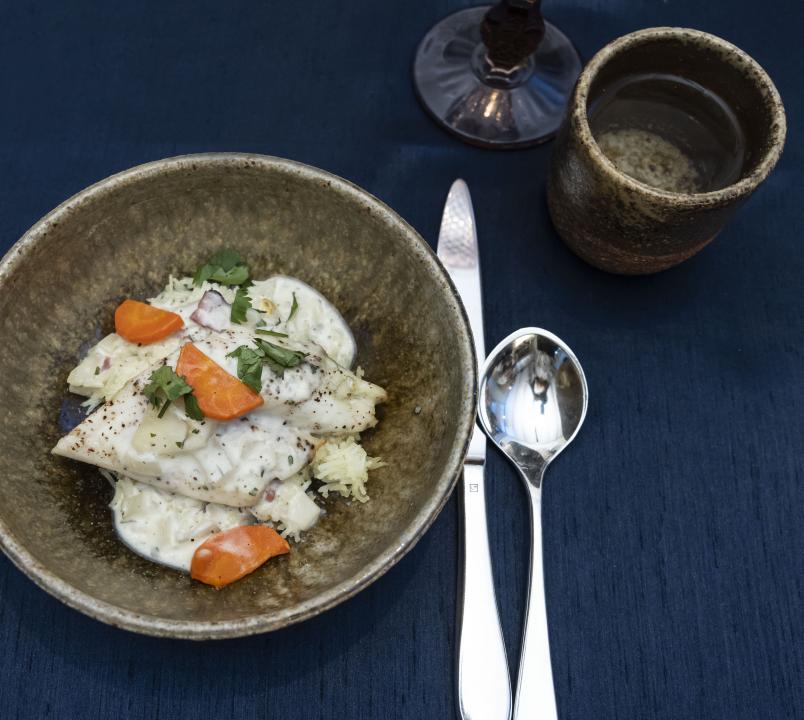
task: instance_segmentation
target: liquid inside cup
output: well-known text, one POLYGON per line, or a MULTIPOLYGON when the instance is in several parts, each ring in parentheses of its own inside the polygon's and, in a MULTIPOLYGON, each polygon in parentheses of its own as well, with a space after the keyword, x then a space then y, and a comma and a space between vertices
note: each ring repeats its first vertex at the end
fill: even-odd
POLYGON ((620 171, 643 183, 662 190, 677 193, 701 193, 717 190, 735 183, 742 175, 745 163, 746 145, 745 134, 736 115, 724 99, 703 85, 678 75, 667 73, 635 73, 625 75, 597 88, 595 96, 590 98, 588 109, 590 128, 599 147, 620 171))

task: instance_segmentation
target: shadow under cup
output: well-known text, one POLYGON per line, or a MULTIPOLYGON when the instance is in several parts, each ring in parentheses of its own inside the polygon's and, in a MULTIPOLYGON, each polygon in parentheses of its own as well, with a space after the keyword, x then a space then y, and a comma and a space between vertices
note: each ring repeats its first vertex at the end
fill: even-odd
POLYGON ((548 186, 548 204, 553 223, 566 244, 585 261, 606 271, 623 274, 646 274, 672 267, 695 254, 717 235, 732 214, 773 169, 782 151, 786 130, 785 114, 779 94, 769 77, 753 59, 727 41, 699 31, 679 28, 652 28, 629 34, 610 43, 595 55, 580 75, 555 146, 548 186))

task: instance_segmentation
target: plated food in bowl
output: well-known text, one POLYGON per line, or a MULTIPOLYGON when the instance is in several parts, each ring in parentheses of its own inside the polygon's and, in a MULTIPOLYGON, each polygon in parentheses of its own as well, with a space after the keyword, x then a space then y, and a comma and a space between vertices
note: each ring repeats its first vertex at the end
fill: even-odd
MULTIPOLYGON (((11 560, 36 583, 72 607, 105 622, 147 634, 198 639, 228 637, 272 630, 323 612, 374 582, 416 543, 444 505, 458 475, 473 421, 475 382, 474 360, 467 320, 453 287, 423 239, 387 207, 347 181, 298 163, 260 156, 223 154, 172 158, 128 170, 82 191, 33 226, 0 262, 0 543, 11 560), (319 489, 340 463, 325 465, 317 452, 318 479, 309 486, 322 513, 299 542, 287 534, 291 550, 219 590, 131 551, 119 539, 109 507, 115 492, 92 465, 52 454, 61 437, 100 411, 87 416, 86 397, 67 392, 69 375, 100 341, 115 333, 114 313, 127 300, 146 303, 161 294, 171 273, 192 272, 224 248, 236 248, 249 266, 251 279, 297 278, 329 301, 351 330, 357 354, 349 372, 362 368, 368 381, 384 390, 388 398, 376 406, 377 425, 360 433, 360 447, 385 465, 369 472, 368 502, 319 489)), ((215 357, 199 349, 239 381, 236 358, 215 357)), ((274 345, 304 351, 282 338, 256 334, 274 345)), ((202 310, 215 314, 216 298, 208 298, 202 310)), ((176 398, 164 414, 180 409, 185 401, 176 398)), ((272 369, 263 363, 262 380, 273 378, 272 369)), ((291 307, 291 302, 278 309, 283 320, 291 307)), ((296 289, 298 313, 305 311, 296 289)))
POLYGON ((380 459, 368 456, 359 443, 359 433, 376 426, 375 406, 387 399, 384 389, 363 379, 363 369, 350 370, 356 355, 355 339, 341 315, 319 292, 298 279, 282 276, 253 281, 247 264, 235 250, 223 249, 199 266, 194 276, 170 277, 163 291, 147 302, 126 298, 114 311, 115 330, 93 346, 67 377, 70 391, 89 398, 82 404, 94 412, 58 441, 53 453, 99 467, 115 488, 111 506, 117 535, 128 548, 151 561, 189 573, 194 578, 220 589, 244 576, 275 556, 291 552, 287 537, 297 541, 318 522, 323 510, 315 498, 333 493, 367 503, 367 471, 383 466, 380 459))

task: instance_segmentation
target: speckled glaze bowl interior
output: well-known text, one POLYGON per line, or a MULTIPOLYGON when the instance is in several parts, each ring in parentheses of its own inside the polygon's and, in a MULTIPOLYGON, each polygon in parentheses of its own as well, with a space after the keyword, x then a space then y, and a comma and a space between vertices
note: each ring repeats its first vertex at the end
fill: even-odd
POLYGON ((423 239, 385 205, 350 183, 319 170, 286 160, 254 155, 209 154, 174 158, 143 165, 109 178, 77 194, 33 226, 0 263, 0 543, 11 560, 36 583, 71 606, 104 622, 149 634, 198 639, 228 637, 267 631, 316 615, 366 587, 403 556, 430 525, 448 497, 460 470, 474 415, 476 370, 468 322, 452 285, 423 239), (388 389, 390 400, 380 408, 380 426, 364 435, 366 448, 389 464, 372 474, 369 504, 328 499, 324 518, 289 555, 273 560, 246 578, 220 591, 136 556, 116 539, 107 505, 112 491, 94 468, 52 456, 49 451, 62 433, 78 421, 78 400, 67 393, 65 377, 90 343, 112 330, 112 310, 124 297, 152 297, 171 274, 190 272, 221 245, 237 248, 250 264, 255 278, 278 273, 296 276, 322 291, 340 310, 354 332, 365 376, 388 389))

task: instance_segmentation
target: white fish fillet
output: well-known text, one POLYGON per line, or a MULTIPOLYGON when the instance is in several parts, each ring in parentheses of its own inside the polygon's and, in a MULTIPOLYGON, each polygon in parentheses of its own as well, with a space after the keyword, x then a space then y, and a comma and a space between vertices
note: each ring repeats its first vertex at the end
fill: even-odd
MULTIPOLYGON (((154 438, 153 451, 136 448, 135 435, 148 414, 149 404, 142 391, 153 368, 126 384, 120 392, 59 441, 53 450, 55 454, 96 465, 186 497, 236 507, 255 505, 270 480, 283 480, 296 473, 311 461, 319 441, 313 435, 357 433, 376 424, 375 404, 385 399, 385 390, 359 378, 333 361, 317 345, 285 342, 286 347, 298 347, 308 354, 306 360, 280 377, 267 366, 263 369, 263 406, 242 419, 225 422, 206 420, 202 430, 204 442, 189 433, 201 430, 187 418, 187 441, 174 442, 175 449, 154 438)), ((253 334, 247 329, 233 328, 219 333, 212 333, 196 341, 197 347, 234 375, 238 361, 226 355, 241 344, 250 344, 253 334)), ((183 415, 180 401, 169 410, 181 419, 183 415)), ((166 362, 174 367, 178 356, 174 353, 166 362)))

